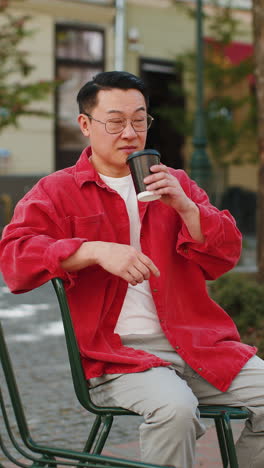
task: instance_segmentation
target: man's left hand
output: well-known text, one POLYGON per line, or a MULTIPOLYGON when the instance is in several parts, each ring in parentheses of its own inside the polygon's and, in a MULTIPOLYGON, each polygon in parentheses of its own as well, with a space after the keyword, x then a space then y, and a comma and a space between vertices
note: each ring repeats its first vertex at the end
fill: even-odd
POLYGON ((181 217, 193 239, 199 242, 204 242, 204 238, 201 227, 200 218, 200 212, 198 206, 186 195, 177 178, 170 174, 169 170, 165 165, 161 164, 152 166, 151 169, 152 174, 146 177, 144 181, 147 185, 147 190, 153 191, 161 196, 161 201, 175 209, 181 217))
POLYGON ((147 190, 150 190, 162 196, 161 201, 175 209, 180 215, 182 215, 193 208, 194 202, 186 195, 179 182, 174 176, 170 174, 169 169, 165 165, 162 164, 158 165, 152 165, 151 170, 152 174, 146 177, 144 181, 147 185, 147 190))

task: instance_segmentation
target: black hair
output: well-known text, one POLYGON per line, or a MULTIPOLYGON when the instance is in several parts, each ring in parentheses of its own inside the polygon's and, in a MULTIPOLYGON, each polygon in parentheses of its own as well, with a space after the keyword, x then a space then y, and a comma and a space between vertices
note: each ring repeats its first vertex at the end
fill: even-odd
POLYGON ((136 76, 128 72, 122 71, 110 71, 108 72, 103 72, 99 73, 90 81, 85 84, 80 90, 77 96, 77 100, 79 107, 79 112, 82 113, 85 111, 90 113, 97 103, 97 97, 100 90, 108 90, 116 88, 125 90, 132 89, 136 89, 141 92, 145 99, 146 105, 148 108, 149 98, 147 88, 143 80, 136 76))

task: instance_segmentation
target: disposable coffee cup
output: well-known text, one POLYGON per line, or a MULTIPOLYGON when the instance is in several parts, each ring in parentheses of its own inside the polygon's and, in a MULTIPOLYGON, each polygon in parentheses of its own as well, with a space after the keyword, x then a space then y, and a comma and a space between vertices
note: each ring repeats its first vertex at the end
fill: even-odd
POLYGON ((162 197, 158 195, 151 191, 146 190, 146 185, 144 182, 144 178, 151 174, 150 167, 156 165, 160 163, 160 159, 161 157, 159 152, 153 149, 146 149, 141 151, 137 151, 130 154, 127 159, 127 163, 129 166, 135 188, 138 200, 142 202, 146 202, 156 200, 162 197))

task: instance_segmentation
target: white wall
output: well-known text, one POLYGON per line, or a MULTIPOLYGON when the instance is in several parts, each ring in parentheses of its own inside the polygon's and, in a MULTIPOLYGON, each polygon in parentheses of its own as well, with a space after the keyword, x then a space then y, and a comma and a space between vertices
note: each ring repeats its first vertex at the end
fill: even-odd
MULTIPOLYGON (((40 174, 50 172, 54 169, 54 123, 53 118, 24 117, 19 120, 20 128, 9 127, 1 134, 0 141, 0 146, 8 149, 11 153, 11 159, 8 173, 25 174, 40 174)), ((29 27, 36 30, 33 36, 24 40, 23 49, 29 50, 29 60, 36 68, 26 81, 51 80, 54 78, 54 28, 52 18, 46 15, 34 15, 34 20, 30 21, 29 27)), ((53 113, 53 97, 49 96, 45 101, 32 104, 32 108, 41 109, 53 113)))

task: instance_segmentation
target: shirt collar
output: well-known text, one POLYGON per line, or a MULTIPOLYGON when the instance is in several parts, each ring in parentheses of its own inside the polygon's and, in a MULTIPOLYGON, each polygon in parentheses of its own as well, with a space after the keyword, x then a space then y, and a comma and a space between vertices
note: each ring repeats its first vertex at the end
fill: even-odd
MULTIPOLYGON (((75 171, 74 175, 77 185, 81 188, 85 183, 90 182, 94 182, 98 185, 107 189, 111 191, 112 189, 108 187, 103 180, 102 180, 90 161, 90 158, 92 154, 92 150, 91 147, 86 147, 83 151, 75 166, 75 171)), ((150 203, 158 203, 156 202, 147 202, 143 203, 138 203, 141 222, 150 203)))
POLYGON ((75 171, 74 176, 77 184, 80 188, 87 182, 95 182, 101 186, 105 186, 104 182, 101 180, 97 172, 91 163, 89 158, 91 157, 92 152, 91 147, 86 147, 83 151, 75 166, 75 171))

